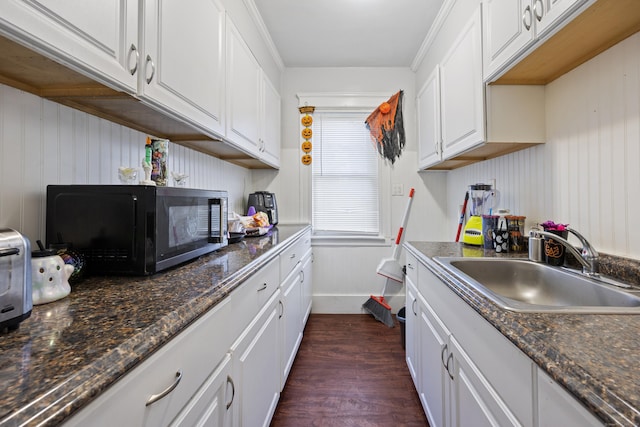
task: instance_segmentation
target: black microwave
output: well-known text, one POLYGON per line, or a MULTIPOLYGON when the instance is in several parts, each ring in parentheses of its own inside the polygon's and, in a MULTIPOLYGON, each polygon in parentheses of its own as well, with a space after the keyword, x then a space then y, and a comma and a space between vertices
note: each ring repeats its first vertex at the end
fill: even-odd
POLYGON ((87 273, 99 275, 149 275, 216 250, 228 244, 227 215, 228 195, 226 191, 203 190, 174 187, 160 187, 140 185, 48 185, 46 199, 46 244, 51 245, 63 242, 84 256, 87 273))

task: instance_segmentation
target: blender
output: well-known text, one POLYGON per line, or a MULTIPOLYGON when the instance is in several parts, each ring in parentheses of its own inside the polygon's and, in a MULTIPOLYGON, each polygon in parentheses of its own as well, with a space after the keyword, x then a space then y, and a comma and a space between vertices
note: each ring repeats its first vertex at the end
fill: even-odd
POLYGON ((462 242, 473 245, 483 245, 483 237, 482 214, 491 214, 493 210, 499 202, 499 195, 497 191, 492 189, 492 186, 488 184, 473 184, 468 187, 470 205, 469 210, 470 216, 464 228, 462 242))

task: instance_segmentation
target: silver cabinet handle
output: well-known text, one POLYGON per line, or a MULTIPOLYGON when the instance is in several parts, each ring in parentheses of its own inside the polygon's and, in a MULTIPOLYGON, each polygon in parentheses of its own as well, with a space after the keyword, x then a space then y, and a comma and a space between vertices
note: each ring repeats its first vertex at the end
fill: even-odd
POLYGON ((522 18, 523 24, 526 30, 529 31, 531 27, 532 23, 531 6, 527 5, 524 10, 522 18))
POLYGON ((411 270, 414 270, 415 268, 411 263, 407 263, 407 268, 411 270))
POLYGON ((132 76, 136 73, 138 66, 139 57, 139 53, 135 45, 131 44, 128 54, 127 59, 127 65, 129 65, 131 61, 131 58, 134 53, 135 57, 135 63, 133 67, 129 66, 129 71, 132 76))
POLYGON ((444 366, 446 370, 447 368, 447 366, 445 360, 445 352, 447 351, 448 345, 446 344, 442 347, 441 352, 441 361, 443 365, 443 368, 444 366))
POLYGON ((412 303, 412 310, 415 316, 417 316, 417 311, 416 313, 415 307, 417 300, 418 299, 414 299, 412 303))
POLYGON ((146 81, 149 85, 152 80, 154 76, 155 72, 155 65, 150 55, 148 54, 146 57, 146 64, 150 64, 151 66, 151 74, 147 79, 146 77, 146 81))
POLYGON ((301 271, 301 278, 300 282, 303 283, 304 283, 305 277, 304 271, 301 271))
POLYGON ((296 257, 296 256, 295 252, 294 254, 290 255, 290 259, 292 259, 296 257))
POLYGON ((231 385, 232 389, 231 399, 230 400, 226 405, 226 409, 228 410, 231 406, 234 400, 235 394, 235 385, 231 377, 229 376, 227 376, 227 383, 231 385))
POLYGON ((268 286, 266 282, 264 283, 263 283, 262 287, 257 290, 259 292, 263 291, 263 290, 267 289, 268 286))
POLYGON ((536 0, 534 3, 533 9, 533 13, 539 23, 541 21, 544 15, 544 5, 542 0, 536 0))
POLYGON ((279 304, 280 305, 282 310, 281 313, 280 313, 278 318, 281 319, 283 317, 284 313, 284 305, 282 301, 280 299, 279 304))
POLYGON ((145 406, 149 406, 161 399, 173 391, 177 387, 180 382, 182 378, 182 371, 180 370, 176 372, 176 373, 174 382, 170 386, 160 393, 150 396, 145 405, 145 406))
POLYGON ((451 369, 453 369, 453 353, 449 353, 449 355, 447 359, 446 368, 448 374, 451 380, 454 380, 454 377, 451 372, 450 367, 450 361, 451 363, 451 369))

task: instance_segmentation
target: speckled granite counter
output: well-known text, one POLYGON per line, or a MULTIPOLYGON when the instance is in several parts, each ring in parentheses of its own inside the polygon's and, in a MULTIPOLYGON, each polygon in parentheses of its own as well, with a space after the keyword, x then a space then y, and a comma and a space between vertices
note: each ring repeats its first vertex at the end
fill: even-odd
POLYGON ((183 265, 148 277, 93 277, 75 286, 68 297, 52 303, 34 307, 31 317, 21 323, 18 330, 0 335, 0 380, 2 387, 0 398, 0 426, 16 426, 29 425, 50 426, 57 425, 94 398, 205 312, 219 302, 250 275, 284 249, 307 229, 306 225, 278 225, 268 236, 249 238, 183 265))
MULTIPOLYGON (((431 258, 437 256, 460 257, 506 256, 524 258, 527 254, 514 254, 498 255, 492 250, 485 250, 457 243, 441 243, 411 242, 405 244, 406 249, 425 263, 440 279, 559 383, 569 391, 607 425, 624 426, 640 426, 640 340, 638 336, 640 329, 640 315, 584 314, 535 314, 504 311, 473 288, 451 278, 431 258)), ((602 256, 602 271, 637 283, 640 278, 640 263, 631 260, 602 256)))

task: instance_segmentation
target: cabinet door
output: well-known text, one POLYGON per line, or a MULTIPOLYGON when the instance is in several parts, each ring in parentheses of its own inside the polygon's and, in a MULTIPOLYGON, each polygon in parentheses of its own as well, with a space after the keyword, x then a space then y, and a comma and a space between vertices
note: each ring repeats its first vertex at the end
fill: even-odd
POLYGON ((537 24, 537 34, 543 36, 546 32, 551 30, 572 12, 578 8, 578 7, 587 2, 587 0, 534 0, 538 3, 537 7, 542 7, 546 6, 546 10, 541 13, 542 17, 537 24))
POLYGON ((281 286, 281 308, 280 323, 282 358, 281 359, 281 390, 283 389, 287 378, 294 361, 297 351, 302 340, 302 319, 304 314, 302 304, 302 273, 301 264, 298 265, 285 280, 281 286))
POLYGON ((263 77, 262 84, 262 99, 261 106, 263 110, 262 114, 261 125, 260 156, 263 161, 275 167, 280 167, 281 129, 281 98, 276 88, 262 72, 263 77))
POLYGON ((418 352, 419 346, 419 337, 418 333, 419 325, 419 311, 417 296, 417 291, 416 286, 412 279, 407 275, 405 279, 406 285, 405 320, 405 348, 407 365, 417 391, 419 393, 421 389, 418 376, 419 363, 420 363, 418 352))
POLYGON ((132 94, 136 92, 139 49, 138 42, 138 2, 134 0, 108 1, 98 0, 74 1, 46 0, 3 0, 0 21, 0 32, 34 49, 59 62, 66 63, 72 68, 112 87, 132 94))
POLYGON ((420 387, 419 396, 430 425, 437 426, 449 425, 450 421, 447 411, 447 401, 449 385, 449 375, 445 367, 447 363, 451 364, 450 353, 448 342, 450 332, 423 298, 418 295, 419 313, 419 337, 420 347, 419 351, 420 361, 420 387))
POLYGON ((232 408, 234 397, 234 385, 231 375, 231 358, 228 353, 221 363, 205 382, 199 391, 195 395, 192 400, 171 424, 171 427, 189 427, 196 426, 219 427, 230 427, 232 424, 232 408))
POLYGON ((280 291, 276 290, 265 306, 245 330, 240 337, 232 347, 233 375, 235 386, 235 395, 233 416, 235 425, 246 426, 268 426, 275 410, 280 395, 280 352, 278 348, 279 339, 280 291))
POLYGON ((467 23, 441 63, 441 108, 443 159, 447 159, 484 142, 485 133, 484 126, 484 90, 482 74, 481 32, 480 11, 479 7, 474 13, 472 19, 467 23))
MULTIPOLYGON (((312 309, 313 287, 313 270, 312 272, 313 257, 312 250, 310 246, 302 259, 302 299, 303 319, 302 330, 307 322, 312 309)), ((310 240, 310 237, 304 237, 310 240)))
POLYGON ((419 169, 423 169, 438 163, 442 160, 441 142, 440 99, 440 88, 439 67, 436 66, 419 93, 417 99, 418 133, 419 169))
POLYGON ((259 152, 260 124, 260 95, 262 72, 258 63, 236 27, 231 20, 227 19, 227 109, 227 123, 226 136, 239 147, 251 154, 258 156, 259 152))
POLYGON ((223 133, 224 91, 224 83, 225 63, 224 59, 225 15, 222 5, 216 0, 194 0, 187 2, 178 2, 171 0, 144 0, 144 58, 140 59, 144 65, 139 82, 139 94, 145 101, 170 114, 175 115, 207 132, 223 133))
POLYGON ((535 28, 531 0, 484 0, 482 12, 483 44, 483 73, 486 80, 506 66, 534 40, 535 28))
POLYGON ((522 425, 517 418, 513 415, 463 349, 453 335, 449 339, 449 350, 454 357, 449 358, 448 371, 451 375, 450 402, 451 426, 464 427, 472 425, 477 427, 490 426, 495 427, 518 426, 522 425))

